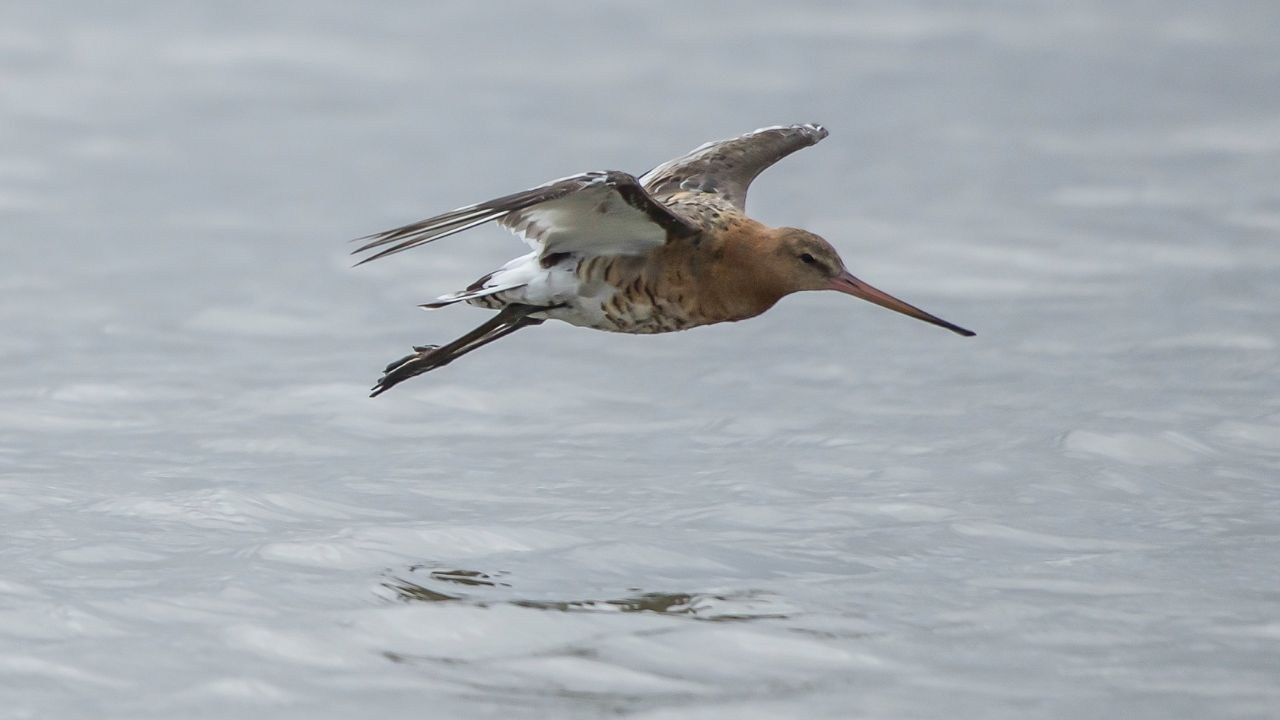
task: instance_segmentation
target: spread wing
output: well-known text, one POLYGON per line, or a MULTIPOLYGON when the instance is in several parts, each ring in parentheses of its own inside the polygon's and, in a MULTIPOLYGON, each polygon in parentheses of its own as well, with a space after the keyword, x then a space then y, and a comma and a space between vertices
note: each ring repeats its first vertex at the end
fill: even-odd
POLYGON ((637 254, 662 244, 672 237, 688 237, 698 232, 698 228, 654 199, 632 175, 618 171, 596 171, 564 178, 527 190, 485 202, 467 206, 415 223, 362 238, 367 241, 355 253, 383 248, 358 264, 400 252, 495 220, 522 237, 543 256, 567 252, 598 254, 637 254))
POLYGON ((816 123, 764 128, 730 139, 704 144, 686 155, 658 166, 641 176, 640 183, 656 198, 683 191, 713 194, 744 211, 749 184, 764 170, 795 151, 815 144, 827 136, 827 130, 816 123))

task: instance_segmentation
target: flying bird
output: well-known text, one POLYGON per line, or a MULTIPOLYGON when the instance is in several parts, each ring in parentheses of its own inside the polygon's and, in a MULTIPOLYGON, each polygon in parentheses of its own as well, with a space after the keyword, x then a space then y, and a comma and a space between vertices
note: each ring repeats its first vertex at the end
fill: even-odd
POLYGON ((373 397, 408 379, 437 368, 520 329, 552 319, 599 330, 639 334, 668 332, 759 316, 786 295, 801 291, 836 290, 969 337, 975 333, 939 318, 875 288, 851 274, 833 246, 817 235, 799 228, 766 226, 744 214, 748 186, 761 172, 789 154, 825 139, 828 130, 814 123, 763 128, 741 136, 705 144, 638 177, 616 170, 587 172, 369 236, 353 254, 375 251, 359 264, 404 251, 494 221, 521 237, 533 249, 459 291, 442 296, 421 307, 438 308, 462 302, 498 312, 487 322, 446 345, 414 346, 414 352, 388 365, 370 393, 373 397))

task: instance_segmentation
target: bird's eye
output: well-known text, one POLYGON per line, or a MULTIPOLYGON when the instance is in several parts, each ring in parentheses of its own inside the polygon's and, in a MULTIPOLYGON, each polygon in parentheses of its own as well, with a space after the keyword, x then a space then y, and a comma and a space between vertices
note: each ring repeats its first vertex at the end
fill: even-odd
POLYGON ((816 264, 816 260, 814 256, 808 253, 804 253, 799 256, 799 258, 803 263, 811 265, 816 264))

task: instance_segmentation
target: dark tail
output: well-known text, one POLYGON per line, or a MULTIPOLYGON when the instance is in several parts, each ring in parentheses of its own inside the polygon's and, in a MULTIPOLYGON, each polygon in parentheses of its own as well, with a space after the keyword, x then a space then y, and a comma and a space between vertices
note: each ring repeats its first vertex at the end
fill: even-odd
POLYGON ((541 324, 545 320, 528 317, 532 313, 539 312, 548 308, 525 305, 509 305, 487 322, 452 342, 442 346, 414 346, 415 352, 391 363, 384 370, 384 374, 372 389, 370 397, 375 397, 398 384, 413 377, 445 365, 457 358, 482 346, 506 336, 523 327, 541 324))

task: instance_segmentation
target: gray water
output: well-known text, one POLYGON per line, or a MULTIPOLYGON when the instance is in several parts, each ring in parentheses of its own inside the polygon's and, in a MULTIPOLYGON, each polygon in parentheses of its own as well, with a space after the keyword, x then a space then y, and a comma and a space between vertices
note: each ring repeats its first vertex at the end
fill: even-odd
POLYGON ((1073 3, 557 4, 482 10, 468 3, 6 3, 0 13, 0 718, 354 717, 637 718, 1246 718, 1280 714, 1280 4, 1098 1, 1073 3), (831 138, 784 161, 755 183, 750 211, 769 224, 802 226, 831 238, 860 277, 980 333, 968 340, 834 293, 795 296, 753 321, 657 337, 618 336, 547 323, 371 400, 364 396, 381 367, 416 343, 446 341, 484 320, 480 309, 416 310, 525 250, 495 227, 353 270, 345 240, 588 168, 645 169, 705 141, 765 125, 808 121, 828 125, 831 138))

